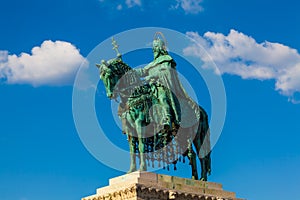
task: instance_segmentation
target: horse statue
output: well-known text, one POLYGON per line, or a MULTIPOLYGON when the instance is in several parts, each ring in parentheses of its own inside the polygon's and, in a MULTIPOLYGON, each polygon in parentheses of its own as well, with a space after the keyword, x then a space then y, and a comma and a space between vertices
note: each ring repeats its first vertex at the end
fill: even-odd
MULTIPOLYGON (((139 70, 133 69, 122 60, 122 55, 117 51, 117 57, 106 61, 102 59, 101 64, 96 64, 100 73, 100 78, 104 84, 108 98, 112 99, 119 99, 119 103, 118 114, 122 122, 122 132, 127 135, 129 144, 130 154, 130 166, 129 173, 137 170, 136 163, 136 158, 139 158, 139 170, 146 171, 148 166, 157 164, 159 168, 161 165, 169 170, 169 166, 173 164, 176 171, 176 163, 179 161, 185 162, 184 158, 188 157, 192 172, 192 179, 198 179, 196 156, 198 156, 201 166, 201 175, 200 180, 207 181, 207 177, 211 172, 211 159, 210 136, 208 120, 208 116, 204 109, 196 104, 189 98, 183 110, 195 110, 197 122, 189 126, 180 127, 178 121, 175 121, 175 111, 171 112, 170 125, 166 125, 163 121, 165 118, 162 107, 166 105, 171 108, 170 96, 172 92, 168 92, 164 97, 166 101, 162 102, 159 96, 159 91, 168 91, 165 87, 158 82, 143 79, 139 70), (197 153, 193 150, 193 145, 197 153)), ((114 49, 116 49, 116 42, 113 40, 114 49)), ((182 111, 177 111, 182 115, 182 111)))

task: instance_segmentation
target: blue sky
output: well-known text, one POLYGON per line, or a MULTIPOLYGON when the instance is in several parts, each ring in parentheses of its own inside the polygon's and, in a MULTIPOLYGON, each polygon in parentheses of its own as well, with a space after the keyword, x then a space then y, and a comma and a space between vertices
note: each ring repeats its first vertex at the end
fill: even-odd
MULTIPOLYGON (((82 143, 78 135, 73 118, 72 101, 73 81, 80 64, 99 43, 120 32, 139 27, 163 27, 175 30, 191 37, 206 49, 219 68, 219 73, 223 80, 227 98, 227 110, 225 124, 221 135, 213 150, 213 171, 209 181, 222 183, 225 189, 235 191, 239 197, 258 200, 299 199, 300 133, 299 115, 300 111, 300 45, 299 41, 300 27, 299 2, 290 0, 280 1, 194 0, 145 1, 141 0, 114 0, 40 1, 34 0, 24 1, 1 1, 0 12, 0 137, 0 200, 77 199, 95 193, 95 189, 108 184, 108 179, 125 173, 111 168, 100 162, 89 153, 82 143)), ((106 129, 111 130, 110 139, 122 148, 126 148, 126 141, 111 116, 101 123, 106 123, 106 129)), ((99 83, 96 106, 101 120, 101 108, 111 105, 102 91, 104 88, 99 83)), ((134 61, 132 55, 124 57, 132 66, 151 62, 152 56, 147 51, 134 61)), ((187 165, 181 165, 178 171, 170 172, 162 170, 157 172, 186 177, 190 177, 190 171, 187 165)), ((199 102, 210 112, 209 96, 206 87, 200 86, 204 91, 200 92, 199 102)), ((197 46, 189 46, 184 53, 203 60, 208 59, 198 52, 197 46)), ((177 65, 179 72, 184 66, 177 65)), ((199 80, 191 79, 192 85, 199 80)))

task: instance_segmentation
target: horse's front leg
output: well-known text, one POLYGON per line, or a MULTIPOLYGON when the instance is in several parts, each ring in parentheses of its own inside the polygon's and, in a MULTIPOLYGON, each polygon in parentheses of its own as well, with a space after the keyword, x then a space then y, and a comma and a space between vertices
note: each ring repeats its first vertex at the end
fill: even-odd
POLYGON ((132 137, 134 136, 128 134, 128 139, 130 151, 130 168, 128 172, 126 173, 130 173, 136 171, 136 151, 135 153, 136 145, 137 145, 136 142, 137 142, 135 137, 132 137))
POLYGON ((136 129, 138 137, 138 144, 140 159, 140 169, 141 171, 145 171, 147 170, 145 154, 145 145, 144 138, 143 138, 145 134, 144 135, 145 129, 145 127, 143 125, 143 117, 141 115, 143 114, 140 114, 140 115, 136 121, 136 129))
POLYGON ((129 146, 130 154, 130 168, 128 172, 126 173, 130 173, 136 171, 136 150, 137 140, 137 136, 133 127, 135 127, 135 124, 131 117, 129 112, 123 112, 122 115, 121 120, 122 118, 122 125, 123 133, 124 131, 127 135, 127 138, 129 146))

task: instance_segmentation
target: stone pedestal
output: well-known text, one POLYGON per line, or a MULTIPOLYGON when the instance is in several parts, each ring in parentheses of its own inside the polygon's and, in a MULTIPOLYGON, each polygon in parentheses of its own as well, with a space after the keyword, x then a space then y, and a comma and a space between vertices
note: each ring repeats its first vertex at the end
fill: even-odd
POLYGON ((242 200, 237 198, 234 192, 224 191, 221 184, 210 182, 206 182, 184 178, 175 177, 173 176, 163 175, 147 172, 142 172, 139 171, 117 177, 109 180, 109 186, 104 187, 97 189, 97 194, 82 198, 82 200, 172 200, 170 199, 179 200, 242 200))

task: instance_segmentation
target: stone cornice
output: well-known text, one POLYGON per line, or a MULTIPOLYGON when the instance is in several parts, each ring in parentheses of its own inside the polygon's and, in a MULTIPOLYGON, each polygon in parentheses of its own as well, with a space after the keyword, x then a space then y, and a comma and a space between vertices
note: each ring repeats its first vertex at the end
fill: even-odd
POLYGON ((152 173, 146 172, 136 172, 111 179, 109 186, 97 189, 97 194, 83 198, 81 200, 173 200, 171 199, 178 200, 238 200, 233 192, 224 191, 221 184, 194 180, 164 175, 160 175, 152 173))

